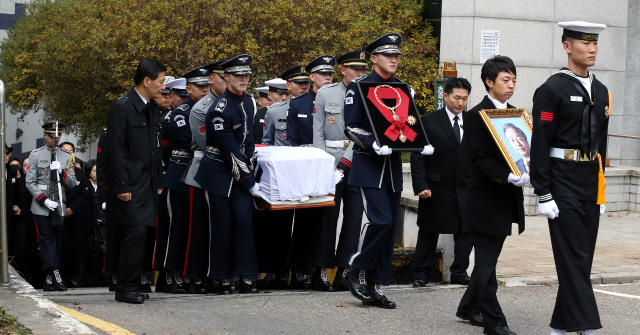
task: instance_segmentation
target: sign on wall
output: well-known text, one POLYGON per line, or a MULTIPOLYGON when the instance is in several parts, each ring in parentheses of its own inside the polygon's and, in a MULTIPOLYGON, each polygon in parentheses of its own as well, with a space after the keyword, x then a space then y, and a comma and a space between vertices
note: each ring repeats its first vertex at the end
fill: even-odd
POLYGON ((483 63, 490 58, 494 56, 499 54, 500 32, 496 30, 481 30, 481 45, 480 62, 483 63))

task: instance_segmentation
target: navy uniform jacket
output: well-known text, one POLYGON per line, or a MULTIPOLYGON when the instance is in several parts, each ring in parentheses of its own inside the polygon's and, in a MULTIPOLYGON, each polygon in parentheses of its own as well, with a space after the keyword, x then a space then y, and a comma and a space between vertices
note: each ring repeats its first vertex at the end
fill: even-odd
POLYGON ((191 162, 193 155, 192 148, 192 135, 189 123, 189 117, 191 109, 196 102, 190 96, 185 102, 174 109, 171 114, 169 124, 172 155, 165 175, 164 186, 170 189, 181 192, 187 192, 188 186, 181 179, 191 162))
POLYGON ((253 127, 254 133, 254 143, 257 144, 261 144, 262 142, 263 132, 265 125, 265 118, 267 110, 266 106, 265 108, 258 109, 254 118, 254 123, 253 127))
POLYGON ((394 152, 388 156, 381 156, 376 154, 373 148, 373 144, 375 141, 370 123, 365 111, 364 103, 361 99, 355 81, 372 82, 402 82, 394 77, 384 79, 374 71, 370 75, 360 77, 351 82, 347 87, 344 110, 346 127, 345 134, 355 142, 351 171, 356 173, 350 173, 348 183, 355 186, 374 188, 380 188, 382 183, 384 170, 390 168, 392 185, 394 193, 403 191, 402 178, 402 164, 400 152, 394 152))
POLYGON ((161 120, 158 126, 159 128, 159 135, 162 147, 162 161, 164 174, 165 174, 169 164, 172 153, 171 142, 170 129, 170 125, 169 125, 172 112, 173 109, 170 107, 161 113, 161 120))
POLYGON ((550 148, 581 149, 581 136, 585 107, 593 108, 597 122, 596 137, 599 141, 597 152, 602 155, 603 169, 606 156, 607 134, 608 133, 609 93, 607 87, 592 76, 591 99, 583 86, 571 71, 565 68, 553 75, 534 92, 532 117, 533 129, 531 151, 531 181, 540 202, 550 201, 555 197, 562 196, 587 201, 595 201, 597 197, 597 189, 599 165, 597 160, 585 161, 575 161, 550 157, 550 148))
POLYGON ((287 116, 287 132, 290 146, 313 145, 313 117, 316 94, 313 90, 307 93, 305 92, 291 98, 290 105, 287 116))
POLYGON ((229 197, 233 186, 239 187, 247 191, 251 189, 255 183, 253 172, 254 163, 253 159, 255 148, 253 133, 253 117, 255 113, 255 107, 250 94, 238 95, 226 90, 211 106, 205 119, 206 130, 207 150, 201 162, 195 179, 204 189, 213 194, 224 197, 229 197))

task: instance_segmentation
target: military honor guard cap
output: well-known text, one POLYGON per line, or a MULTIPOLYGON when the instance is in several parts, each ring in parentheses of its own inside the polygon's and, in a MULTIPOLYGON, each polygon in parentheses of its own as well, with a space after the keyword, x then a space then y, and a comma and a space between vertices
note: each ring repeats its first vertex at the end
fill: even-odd
POLYGON ((208 70, 212 73, 217 73, 217 74, 222 76, 224 74, 224 70, 221 65, 221 64, 225 62, 227 60, 221 60, 206 65, 202 67, 208 70))
POLYGON ((399 49, 402 39, 400 35, 396 33, 389 33, 380 37, 370 44, 364 49, 372 55, 381 53, 386 54, 395 54, 402 55, 399 49))
POLYGON ((317 72, 324 73, 335 73, 333 66, 335 65, 336 61, 334 57, 330 55, 323 55, 318 57, 309 63, 306 67, 306 72, 311 73, 317 72))
POLYGON ((286 81, 280 78, 277 78, 266 81, 265 84, 268 85, 268 89, 269 91, 281 94, 290 94, 290 92, 287 88, 286 85, 286 81))
POLYGON ((181 77, 185 78, 187 83, 189 83, 197 85, 210 85, 210 83, 208 79, 209 75, 209 70, 201 66, 200 66, 188 72, 181 77))
POLYGON ((295 66, 287 70, 281 74, 280 78, 288 82, 309 82, 310 80, 309 74, 306 70, 306 67, 302 65, 298 66, 295 66))
POLYGON ((189 96, 189 94, 186 90, 186 79, 184 78, 180 78, 169 81, 165 81, 165 88, 169 88, 170 89, 177 94, 181 96, 189 96))
POLYGON ((175 80, 175 78, 171 76, 165 76, 165 82, 164 80, 165 87, 162 91, 161 93, 164 94, 170 94, 171 92, 171 90, 168 86, 167 88, 167 83, 171 82, 175 80))
MULTIPOLYGON (((41 127, 43 128, 45 133, 50 135, 54 135, 56 132, 56 122, 54 121, 49 121, 51 122, 47 122, 41 127)), ((59 122, 57 122, 58 133, 57 136, 60 136, 62 133, 63 128, 64 130, 64 124, 59 122)))
POLYGON ((359 68, 368 69, 368 61, 371 55, 369 52, 363 51, 353 51, 344 54, 336 59, 338 63, 345 67, 359 68))
POLYGON ((268 98, 269 87, 267 85, 266 87, 262 87, 256 88, 256 90, 259 94, 259 97, 266 98, 268 98))
POLYGON ((568 37, 581 40, 592 41, 597 41, 600 32, 608 27, 604 24, 599 24, 580 21, 571 21, 569 22, 559 22, 558 25, 559 27, 563 28, 563 41, 568 37))
POLYGON ((224 61, 220 66, 223 68, 225 74, 242 75, 251 75, 252 71, 250 65, 253 60, 253 57, 247 54, 242 54, 237 56, 236 56, 224 61))

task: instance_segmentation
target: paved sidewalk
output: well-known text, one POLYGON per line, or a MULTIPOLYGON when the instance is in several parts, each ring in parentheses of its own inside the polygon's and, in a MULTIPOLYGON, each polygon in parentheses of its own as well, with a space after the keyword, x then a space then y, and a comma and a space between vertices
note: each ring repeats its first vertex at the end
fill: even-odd
MULTIPOLYGON (((593 284, 629 282, 640 279, 640 212, 612 212, 604 214, 601 218, 598 238, 592 272, 592 280, 593 284)), ((498 278, 503 281, 505 285, 538 284, 552 283, 557 282, 557 278, 549 234, 547 218, 543 216, 526 216, 526 231, 521 235, 517 235, 517 226, 514 225, 513 235, 507 238, 497 265, 498 278)))

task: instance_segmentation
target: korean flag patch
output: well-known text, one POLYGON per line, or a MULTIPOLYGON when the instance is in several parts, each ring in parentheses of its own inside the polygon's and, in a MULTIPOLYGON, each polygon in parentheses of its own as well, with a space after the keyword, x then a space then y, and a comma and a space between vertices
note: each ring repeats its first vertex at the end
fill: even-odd
POLYGON ((177 124, 178 127, 181 127, 186 125, 186 121, 183 119, 179 120, 178 120, 176 124, 177 124))
POLYGON ((214 128, 216 131, 220 130, 224 130, 223 124, 214 124, 214 128))
POLYGON ((353 97, 347 97, 345 101, 345 104, 353 104, 353 97))

